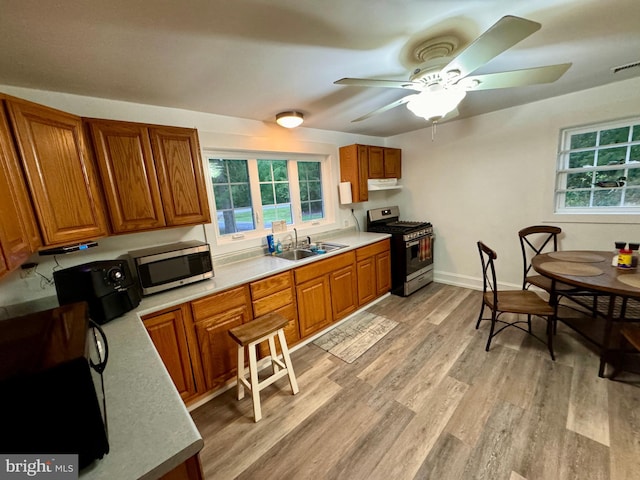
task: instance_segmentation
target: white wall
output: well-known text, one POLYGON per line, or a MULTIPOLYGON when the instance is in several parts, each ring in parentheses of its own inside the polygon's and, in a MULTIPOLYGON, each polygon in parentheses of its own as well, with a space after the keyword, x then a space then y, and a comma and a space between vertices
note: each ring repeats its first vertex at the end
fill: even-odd
MULTIPOLYGON (((198 128, 201 149, 258 150, 280 152, 291 152, 326 155, 329 159, 331 183, 335 188, 328 192, 328 204, 335 222, 322 228, 316 227, 310 231, 298 230, 303 235, 344 227, 344 222, 348 221, 350 228, 355 225, 350 208, 338 205, 337 188, 339 173, 338 148, 343 145, 358 143, 381 145, 385 142, 381 138, 302 128, 291 130, 284 129, 275 124, 176 109, 35 90, 0 85, 1 92, 82 116, 198 128)), ((207 240, 204 226, 198 226, 110 237, 98 240, 99 246, 85 251, 56 257, 62 268, 97 260, 115 259, 133 249, 191 239, 207 240)), ((22 278, 19 270, 0 280, 0 319, 2 315, 1 306, 20 303, 33 299, 55 295, 55 287, 44 282, 41 277, 22 278)), ((213 246, 214 257, 234 250, 255 249, 263 242, 263 238, 237 242, 232 246, 213 246)), ((50 279, 56 264, 54 258, 35 255, 29 261, 39 263, 38 271, 50 279)), ((210 197, 210 203, 213 211, 213 204, 210 197)))
POLYGON ((562 227, 561 249, 613 250, 614 241, 640 241, 640 220, 637 215, 634 223, 574 223, 553 214, 552 207, 556 156, 561 128, 640 115, 640 78, 601 87, 459 121, 439 125, 433 142, 430 128, 388 138, 387 145, 403 148, 402 165, 406 190, 401 207, 404 217, 432 221, 437 236, 435 246, 435 281, 479 287, 481 274, 476 242, 481 239, 498 253, 497 272, 501 284, 520 285, 522 275, 522 263, 517 231, 526 226, 544 223, 554 224, 562 227))

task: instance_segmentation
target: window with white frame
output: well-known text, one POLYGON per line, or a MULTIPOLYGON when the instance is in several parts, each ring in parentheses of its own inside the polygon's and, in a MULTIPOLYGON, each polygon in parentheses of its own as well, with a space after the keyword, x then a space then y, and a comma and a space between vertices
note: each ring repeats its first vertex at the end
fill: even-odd
POLYGON ((236 237, 245 233, 263 234, 266 229, 270 229, 274 220, 284 220, 286 224, 299 227, 305 224, 318 224, 326 220, 323 182, 325 177, 323 157, 315 156, 306 156, 302 158, 283 156, 275 158, 268 154, 239 155, 234 153, 227 154, 208 154, 208 160, 216 213, 216 221, 218 232, 222 237, 231 235, 236 237))
POLYGON ((640 213, 640 118, 561 130, 560 148, 557 167, 555 196, 556 200, 556 213, 600 213, 611 214, 628 213, 632 214, 640 213))

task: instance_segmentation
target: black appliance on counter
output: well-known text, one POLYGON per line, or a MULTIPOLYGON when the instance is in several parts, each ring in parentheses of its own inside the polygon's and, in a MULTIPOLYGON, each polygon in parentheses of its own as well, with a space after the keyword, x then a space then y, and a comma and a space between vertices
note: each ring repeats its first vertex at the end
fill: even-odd
POLYGON ((387 207, 368 210, 367 215, 367 232, 388 233, 392 235, 391 242, 391 259, 392 293, 403 296, 407 296, 433 281, 433 228, 431 223, 426 222, 404 221, 399 219, 400 214, 398 206, 387 207))
POLYGON ((78 454, 79 468, 83 468, 109 452, 105 401, 102 374, 107 364, 108 352, 107 340, 101 328, 89 319, 87 302, 79 302, 23 316, 0 321, 0 423, 2 427, 0 437, 0 452, 18 454, 78 454))
POLYGON ((61 270, 54 271, 53 275, 59 304, 63 305, 75 302, 84 301, 88 302, 91 319, 98 323, 103 324, 126 313, 139 305, 141 298, 139 288, 130 272, 127 260, 107 260, 87 263, 61 270))

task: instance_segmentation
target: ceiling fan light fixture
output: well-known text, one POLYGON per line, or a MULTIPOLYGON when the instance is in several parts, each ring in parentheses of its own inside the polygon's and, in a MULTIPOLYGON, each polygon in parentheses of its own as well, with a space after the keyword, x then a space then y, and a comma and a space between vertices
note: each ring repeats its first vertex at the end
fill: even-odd
POLYGON ((465 90, 454 88, 443 89, 425 90, 418 94, 414 95, 407 103, 407 108, 417 116, 422 117, 428 120, 440 119, 456 108, 461 101, 465 98, 466 94, 465 90))
POLYGON ((276 122, 281 126, 287 128, 293 128, 297 127, 303 123, 304 117, 302 113, 295 111, 288 111, 276 114, 276 122))

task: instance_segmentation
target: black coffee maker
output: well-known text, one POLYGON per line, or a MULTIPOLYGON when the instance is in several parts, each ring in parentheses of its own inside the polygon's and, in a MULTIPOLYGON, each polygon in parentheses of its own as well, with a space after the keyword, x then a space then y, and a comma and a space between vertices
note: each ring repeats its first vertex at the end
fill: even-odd
POLYGON ((131 273, 126 260, 108 260, 92 262, 57 271, 53 273, 58 300, 61 305, 82 301, 88 302, 90 316, 96 323, 103 324, 126 313, 139 305, 141 297, 139 289, 131 273))

